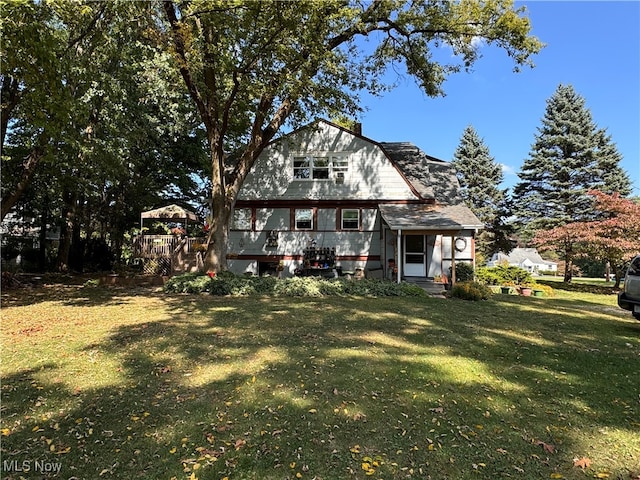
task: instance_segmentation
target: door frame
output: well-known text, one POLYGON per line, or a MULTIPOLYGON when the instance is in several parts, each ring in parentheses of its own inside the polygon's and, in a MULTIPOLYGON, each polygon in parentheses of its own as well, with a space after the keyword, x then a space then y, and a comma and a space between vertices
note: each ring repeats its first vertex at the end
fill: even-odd
POLYGON ((403 245, 402 260, 403 272, 405 276, 422 277, 426 277, 427 267, 427 236, 423 234, 418 235, 403 235, 403 245), (418 252, 419 248, 412 251, 407 247, 407 240, 410 236, 413 240, 417 237, 422 239, 421 245, 422 243, 421 251, 418 252), (418 257, 422 256, 422 262, 408 262, 407 258, 410 254, 413 260, 418 260, 418 257))

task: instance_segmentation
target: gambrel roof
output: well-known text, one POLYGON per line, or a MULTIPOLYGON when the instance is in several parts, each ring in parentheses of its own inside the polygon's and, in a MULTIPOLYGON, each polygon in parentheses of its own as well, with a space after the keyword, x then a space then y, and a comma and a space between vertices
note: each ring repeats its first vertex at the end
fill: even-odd
POLYGON ((450 163, 428 155, 410 142, 378 142, 346 128, 323 119, 318 119, 312 123, 284 135, 272 141, 271 144, 279 142, 285 138, 292 137, 303 130, 316 128, 320 132, 322 124, 333 128, 336 135, 348 134, 369 144, 382 153, 392 167, 400 176, 414 197, 403 203, 385 198, 385 191, 381 191, 382 195, 378 207, 384 220, 390 228, 394 229, 442 231, 451 232, 462 230, 472 230, 485 228, 483 224, 465 204, 460 194, 460 187, 454 167, 450 163))

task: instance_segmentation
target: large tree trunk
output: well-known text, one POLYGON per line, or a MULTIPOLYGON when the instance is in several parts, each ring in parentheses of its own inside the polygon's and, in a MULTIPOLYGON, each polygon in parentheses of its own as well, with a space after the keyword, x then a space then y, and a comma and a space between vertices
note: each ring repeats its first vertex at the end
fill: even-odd
POLYGON ((56 264, 57 270, 60 272, 67 272, 69 269, 69 257, 75 217, 75 211, 77 198, 77 194, 66 191, 63 195, 64 205, 62 215, 62 221, 61 225, 59 246, 56 264))
POLYGON ((45 272, 47 267, 47 258, 46 254, 47 248, 47 227, 49 220, 49 216, 48 195, 45 195, 45 197, 42 208, 40 219, 39 245, 38 266, 40 272, 45 272))
POLYGON ((572 239, 566 239, 564 243, 564 256, 565 266, 564 277, 563 281, 566 283, 570 283, 572 281, 574 252, 573 250, 572 239))
MULTIPOLYGON (((212 222, 207 239, 208 245, 204 260, 204 267, 206 271, 218 272, 227 270, 227 257, 228 227, 227 222, 230 215, 221 214, 219 210, 217 215, 212 215, 212 222)), ((224 208, 230 212, 230 208, 224 208)))
POLYGON ((27 157, 23 161, 19 180, 16 185, 3 196, 1 206, 0 221, 4 220, 5 217, 11 210, 20 198, 30 183, 37 167, 45 153, 45 149, 43 145, 39 144, 33 148, 27 157))
POLYGON ((565 265, 564 277, 563 281, 566 283, 570 283, 572 280, 572 272, 573 266, 572 259, 565 257, 566 258, 565 265))
POLYGON ((229 227, 228 223, 231 215, 231 211, 235 202, 235 195, 232 193, 227 194, 224 182, 224 173, 222 159, 222 149, 217 146, 219 138, 213 133, 210 140, 212 171, 211 216, 211 223, 207 239, 208 245, 204 260, 204 267, 206 271, 220 272, 227 269, 227 246, 229 227))

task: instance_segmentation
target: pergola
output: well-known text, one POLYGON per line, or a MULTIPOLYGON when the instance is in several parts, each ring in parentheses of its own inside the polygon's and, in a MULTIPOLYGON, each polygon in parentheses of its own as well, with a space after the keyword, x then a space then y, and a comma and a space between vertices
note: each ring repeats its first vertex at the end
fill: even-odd
POLYGON ((143 226, 144 219, 149 219, 180 222, 185 221, 185 231, 189 220, 191 220, 196 223, 200 220, 197 214, 175 204, 174 204, 140 213, 141 214, 141 230, 143 226))

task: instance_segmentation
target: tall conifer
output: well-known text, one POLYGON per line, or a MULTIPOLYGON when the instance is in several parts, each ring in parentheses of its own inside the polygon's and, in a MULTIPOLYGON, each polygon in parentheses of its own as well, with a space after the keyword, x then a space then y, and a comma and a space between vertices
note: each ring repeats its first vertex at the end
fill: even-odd
MULTIPOLYGON (((559 85, 554 94, 547 101, 546 110, 528 158, 524 162, 519 175, 521 181, 514 187, 514 210, 523 240, 530 239, 538 230, 554 228, 571 222, 588 221, 594 217, 593 200, 587 193, 593 189, 600 189, 608 193, 618 192, 626 196, 630 191, 630 180, 619 164, 621 156, 605 131, 597 128, 582 96, 576 93, 572 85, 559 85)), ((570 242, 557 246, 566 263, 565 281, 570 281, 573 256, 573 246, 570 242)))
POLYGON ((480 253, 487 257, 498 251, 510 251, 511 247, 508 237, 511 229, 502 221, 505 215, 507 195, 505 190, 501 190, 499 186, 503 179, 502 168, 491 155, 488 147, 472 126, 467 126, 463 133, 459 145, 455 151, 452 163, 456 169, 458 178, 461 188, 461 194, 465 202, 485 225, 485 230, 479 234, 477 241, 477 248, 480 253))

